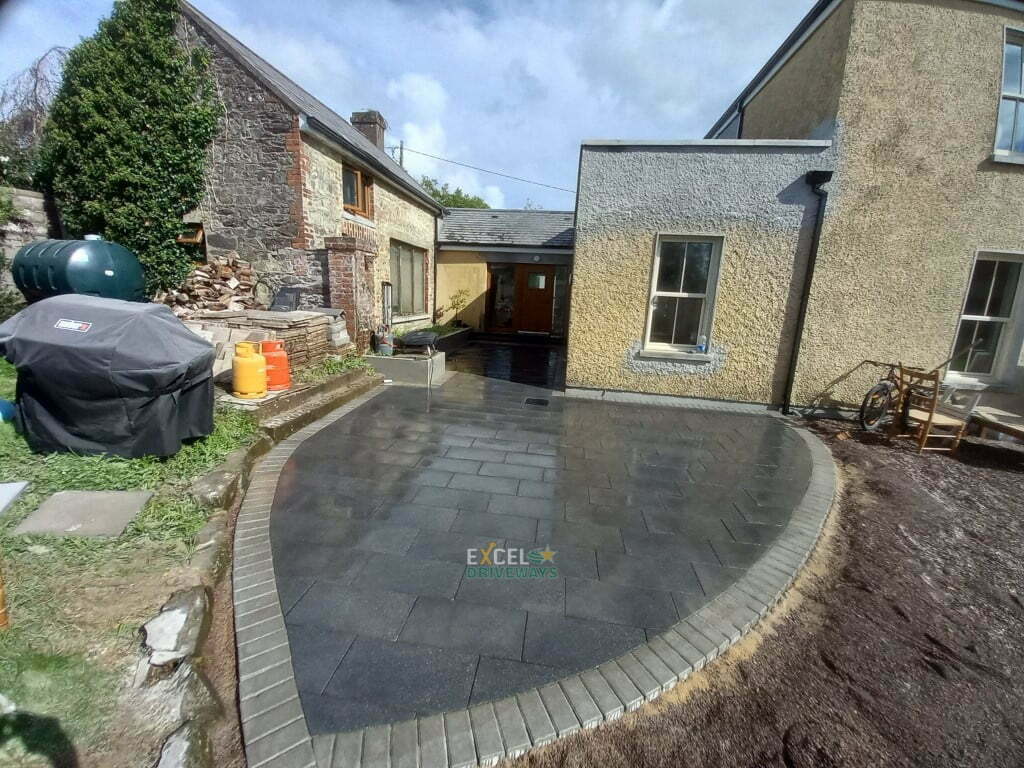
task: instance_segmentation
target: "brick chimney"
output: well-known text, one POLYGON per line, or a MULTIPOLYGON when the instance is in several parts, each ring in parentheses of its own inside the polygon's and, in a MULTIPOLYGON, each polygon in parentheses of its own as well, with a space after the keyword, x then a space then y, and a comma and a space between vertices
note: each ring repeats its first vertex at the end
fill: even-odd
POLYGON ((388 126, 383 116, 375 109, 351 113, 350 123, 371 142, 379 148, 384 150, 384 142, 385 132, 388 126))

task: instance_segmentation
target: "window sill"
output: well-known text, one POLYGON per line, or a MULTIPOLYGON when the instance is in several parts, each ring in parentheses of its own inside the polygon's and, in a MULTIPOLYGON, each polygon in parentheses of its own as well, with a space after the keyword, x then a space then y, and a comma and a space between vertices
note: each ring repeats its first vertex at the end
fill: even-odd
POLYGON ((393 325, 410 323, 429 319, 430 315, 428 314, 419 314, 421 315, 397 316, 393 316, 392 321, 393 325))
POLYGON ((990 158, 992 162, 999 163, 1017 165, 1024 165, 1024 153, 1019 153, 1003 151, 994 151, 990 158))
POLYGON ((711 354, 697 352, 647 349, 642 349, 636 355, 637 359, 661 359, 676 360, 694 363, 698 363, 711 362, 713 358, 711 354))
POLYGON ((354 213, 348 210, 343 210, 342 213, 344 218, 368 227, 377 228, 374 221, 359 214, 354 213))

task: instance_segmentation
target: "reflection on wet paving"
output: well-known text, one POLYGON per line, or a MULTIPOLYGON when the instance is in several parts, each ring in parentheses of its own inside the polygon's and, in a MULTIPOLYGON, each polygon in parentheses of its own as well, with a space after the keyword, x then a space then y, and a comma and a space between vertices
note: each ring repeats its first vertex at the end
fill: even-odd
POLYGON ((473 341, 461 349, 450 353, 446 356, 446 370, 466 373, 551 389, 564 389, 566 356, 564 346, 535 343, 519 343, 488 341, 473 341))

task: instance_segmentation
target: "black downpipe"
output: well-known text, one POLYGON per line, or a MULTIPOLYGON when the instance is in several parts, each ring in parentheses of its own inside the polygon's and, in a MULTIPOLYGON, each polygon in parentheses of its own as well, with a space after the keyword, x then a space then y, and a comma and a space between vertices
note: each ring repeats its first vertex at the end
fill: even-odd
POLYGON ((806 182, 818 198, 818 205, 812 241, 802 288, 784 392, 781 412, 788 415, 790 411, 792 393, 796 372, 809 299, 818 253, 828 194, 822 187, 832 179, 834 172, 824 170, 808 171, 805 177, 806 182))

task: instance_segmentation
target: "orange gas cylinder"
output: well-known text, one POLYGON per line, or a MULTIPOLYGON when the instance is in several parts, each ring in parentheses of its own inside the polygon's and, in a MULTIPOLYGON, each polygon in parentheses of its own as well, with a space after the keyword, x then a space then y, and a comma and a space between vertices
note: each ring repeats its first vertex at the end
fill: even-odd
POLYGON ((261 352, 266 360, 268 391, 280 391, 289 389, 291 385, 290 367, 287 354, 284 349, 284 342, 279 340, 263 340, 261 344, 261 352))
POLYGON ((233 393, 235 397, 246 399, 257 399, 267 396, 267 372, 266 360, 259 352, 259 344, 252 342, 238 342, 235 346, 235 352, 232 365, 233 371, 233 393))

